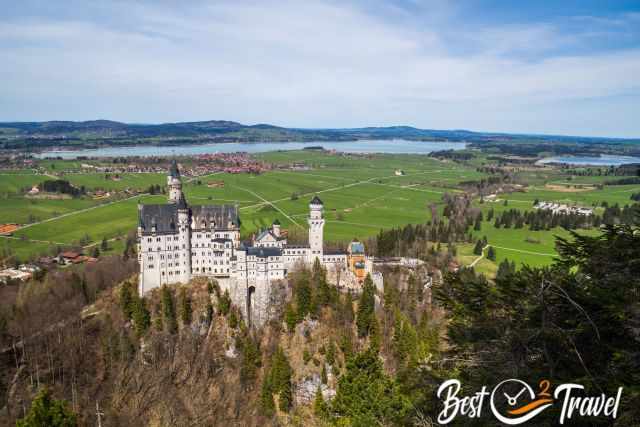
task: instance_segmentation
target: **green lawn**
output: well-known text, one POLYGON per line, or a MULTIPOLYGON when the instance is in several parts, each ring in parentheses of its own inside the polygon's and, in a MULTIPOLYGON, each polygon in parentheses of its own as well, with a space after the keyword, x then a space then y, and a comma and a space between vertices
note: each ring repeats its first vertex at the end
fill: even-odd
MULTIPOLYGON (((460 182, 483 179, 489 175, 477 170, 486 160, 479 158, 467 164, 441 161, 421 155, 373 155, 343 156, 303 150, 258 154, 259 159, 278 164, 304 163, 313 170, 273 170, 261 175, 237 174, 215 174, 193 180, 182 180, 185 194, 189 204, 234 204, 239 207, 242 224, 241 231, 245 237, 260 228, 269 226, 277 217, 285 228, 299 228, 304 233, 309 201, 315 193, 325 202, 325 241, 346 241, 355 238, 365 239, 376 234, 382 229, 426 222, 429 218, 428 205, 435 203, 442 206, 442 194, 461 192, 460 182), (225 186, 209 188, 206 184, 222 180, 225 186), (395 170, 402 170, 405 174, 397 176, 395 170)), ((92 206, 97 202, 86 199, 56 200, 30 200, 14 195, 0 200, 0 222, 26 223, 30 216, 40 220, 70 213, 74 214, 23 229, 15 233, 18 237, 72 244, 87 235, 95 242, 124 235, 135 228, 137 220, 136 203, 165 203, 166 196, 146 196, 102 206, 83 212, 73 213, 92 206)), ((526 170, 517 176, 530 185, 526 191, 500 195, 509 204, 473 202, 486 214, 491 207, 497 212, 513 208, 530 211, 535 199, 579 204, 587 206, 598 205, 602 202, 628 204, 630 193, 640 191, 640 186, 613 186, 581 192, 554 191, 543 185, 550 182, 566 182, 570 175, 563 171, 546 169, 526 170)), ((493 222, 485 222, 475 236, 479 238, 485 235, 496 250, 498 262, 506 258, 521 263, 538 266, 550 263, 555 255, 555 236, 569 237, 567 230, 536 231, 493 228, 493 222)), ((153 184, 166 185, 166 177, 162 174, 122 174, 119 181, 105 179, 105 174, 85 174, 69 173, 63 177, 76 185, 92 189, 120 190, 126 188, 145 189, 153 184)), ((0 194, 14 193, 49 178, 31 173, 17 174, 12 172, 0 176, 0 194)), ((3 243, 22 257, 47 249, 47 245, 17 240, 4 239, 3 243)), ((50 161, 44 165, 52 171, 73 170, 80 166, 78 161, 50 161)), ((457 247, 460 260, 466 265, 474 261, 473 245, 462 244, 457 247)), ((498 264, 483 258, 476 266, 477 270, 492 274, 498 264)), ((604 177, 579 177, 570 182, 598 183, 604 177)), ((114 251, 121 250, 124 241, 113 241, 114 251)))

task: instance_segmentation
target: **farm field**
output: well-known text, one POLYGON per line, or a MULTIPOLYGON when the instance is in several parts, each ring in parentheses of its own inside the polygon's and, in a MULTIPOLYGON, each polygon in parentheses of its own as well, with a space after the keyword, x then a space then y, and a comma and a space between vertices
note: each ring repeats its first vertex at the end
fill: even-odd
MULTIPOLYGON (((201 177, 183 180, 185 195, 190 204, 236 204, 240 211, 242 236, 247 237, 257 230, 268 226, 277 218, 284 228, 295 229, 304 235, 309 201, 316 193, 323 201, 325 206, 325 241, 347 241, 354 238, 363 239, 377 235, 380 230, 425 222, 430 219, 429 206, 433 204, 443 207, 442 194, 461 192, 460 182, 484 179, 490 175, 477 171, 481 160, 476 159, 468 165, 416 155, 378 155, 344 156, 305 150, 301 151, 263 153, 255 156, 265 161, 277 164, 303 164, 310 169, 269 171, 260 175, 215 173, 201 177)), ((13 173, 0 174, 0 193, 7 195, 0 202, 0 223, 49 220, 14 232, 15 239, 3 238, 0 242, 4 250, 12 250, 16 256, 26 258, 46 251, 55 244, 72 245, 82 241, 89 245, 124 236, 137 226, 137 203, 165 203, 166 195, 144 195, 101 205, 88 198, 61 200, 39 200, 27 199, 17 194, 20 190, 50 178, 25 171, 21 174, 13 173)), ((559 170, 547 169, 527 171, 523 174, 531 184, 525 191, 500 194, 498 202, 474 200, 474 205, 486 214, 491 208, 497 213, 510 209, 531 210, 535 199, 588 206, 600 206, 604 200, 610 204, 629 205, 631 193, 640 191, 640 186, 610 186, 577 191, 561 186, 579 183, 559 170), (548 187, 549 182, 561 187, 548 187)), ((498 263, 504 259, 536 266, 549 264, 555 255, 555 236, 567 238, 571 233, 561 228, 543 231, 495 228, 492 221, 484 220, 480 230, 472 232, 477 239, 486 236, 497 253, 496 263, 483 258, 474 265, 476 269, 490 275, 495 273, 498 263)), ((145 189, 152 185, 165 186, 166 178, 163 174, 121 174, 121 180, 105 179, 105 174, 69 173, 62 177, 77 186, 83 186, 88 190, 121 190, 125 188, 145 189)), ((478 257, 473 254, 473 244, 458 244, 458 260, 468 266, 478 257)), ((54 170, 71 170, 79 166, 78 162, 50 161, 45 165, 54 170)), ((612 177, 586 177, 589 184, 601 183, 612 177)), ((113 240, 110 245, 115 252, 124 246, 123 240, 113 240)))

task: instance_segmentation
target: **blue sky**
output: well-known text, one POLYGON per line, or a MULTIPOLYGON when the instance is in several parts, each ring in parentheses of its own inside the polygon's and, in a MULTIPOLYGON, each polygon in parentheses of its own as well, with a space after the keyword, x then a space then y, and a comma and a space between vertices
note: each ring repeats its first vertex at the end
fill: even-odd
POLYGON ((149 123, 219 119, 302 127, 342 127, 411 125, 424 128, 628 137, 640 137, 640 1, 519 1, 371 0, 251 1, 233 0, 174 2, 169 0, 113 1, 2 1, 0 27, 0 121, 108 119, 149 123))

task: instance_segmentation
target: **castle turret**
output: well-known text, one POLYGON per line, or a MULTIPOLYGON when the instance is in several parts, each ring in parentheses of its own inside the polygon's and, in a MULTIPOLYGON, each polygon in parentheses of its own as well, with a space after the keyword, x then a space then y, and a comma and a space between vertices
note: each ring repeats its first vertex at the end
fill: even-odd
POLYGON ((175 159, 172 160, 169 172, 167 179, 167 185, 169 189, 169 203, 177 203, 182 195, 182 188, 180 176, 177 163, 175 159))
POLYGON ((178 258, 177 264, 180 268, 179 273, 180 281, 187 284, 191 278, 191 242, 190 211, 183 193, 181 191, 176 204, 177 210, 177 218, 178 222, 177 226, 178 238, 178 244, 174 246, 173 250, 180 254, 178 258))
POLYGON ((311 259, 312 261, 316 256, 322 260, 323 250, 323 230, 325 222, 323 215, 323 203, 316 194, 309 204, 310 212, 308 220, 309 228, 309 243, 311 251, 311 259))

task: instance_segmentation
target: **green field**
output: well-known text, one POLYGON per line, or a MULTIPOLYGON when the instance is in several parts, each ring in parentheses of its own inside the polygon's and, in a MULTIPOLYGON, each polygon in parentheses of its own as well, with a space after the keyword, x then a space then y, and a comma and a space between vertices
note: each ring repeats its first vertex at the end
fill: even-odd
MULTIPOLYGON (((475 169, 482 164, 482 156, 467 165, 416 155, 389 155, 343 156, 311 151, 268 152, 256 156, 279 166, 302 162, 312 170, 274 170, 260 175, 219 173, 191 180, 183 180, 185 195, 190 204, 233 204, 239 207, 242 225, 241 231, 244 238, 278 218, 284 227, 305 232, 309 201, 316 193, 324 201, 326 218, 325 241, 345 241, 355 238, 364 239, 376 235, 380 230, 428 221, 430 217, 428 206, 434 203, 442 207, 442 194, 462 191, 459 186, 462 181, 479 180, 489 175, 475 169), (224 181, 224 187, 208 187, 208 183, 224 181)), ((21 258, 47 251, 54 244, 74 245, 82 239, 92 243, 124 236, 137 226, 137 203, 163 203, 167 196, 141 196, 99 205, 97 201, 86 198, 63 200, 30 200, 19 194, 20 190, 50 178, 28 172, 11 171, 0 175, 0 223, 51 220, 26 227, 13 234, 20 240, 4 239, 0 242, 21 258)), ((526 170, 518 176, 530 185, 525 191, 500 194, 498 202, 473 203, 485 213, 492 209, 497 212, 513 208, 530 211, 535 199, 580 204, 586 206, 600 206, 602 202, 628 204, 631 193, 640 191, 640 186, 609 186, 580 191, 571 188, 551 189, 544 184, 569 185, 580 183, 599 184, 611 177, 571 177, 560 169, 526 170)), ((496 229, 493 224, 485 221, 481 230, 473 232, 476 237, 486 236, 497 252, 497 263, 505 258, 530 265, 543 265, 552 262, 555 253, 555 236, 568 237, 570 232, 559 228, 547 231, 532 231, 525 229, 496 229)), ((164 185, 166 177, 162 174, 122 174, 120 180, 106 179, 105 174, 67 173, 63 178, 87 189, 121 190, 127 188, 143 190, 154 184, 164 185)), ((478 257, 472 254, 473 245, 459 244, 458 257, 463 264, 470 264, 478 257)), ((51 161, 44 166, 57 171, 78 168, 78 162, 51 161)), ((476 264, 476 269, 490 274, 496 271, 496 263, 481 258, 476 264)), ((114 252, 123 246, 123 240, 116 240, 112 246, 114 252)))

